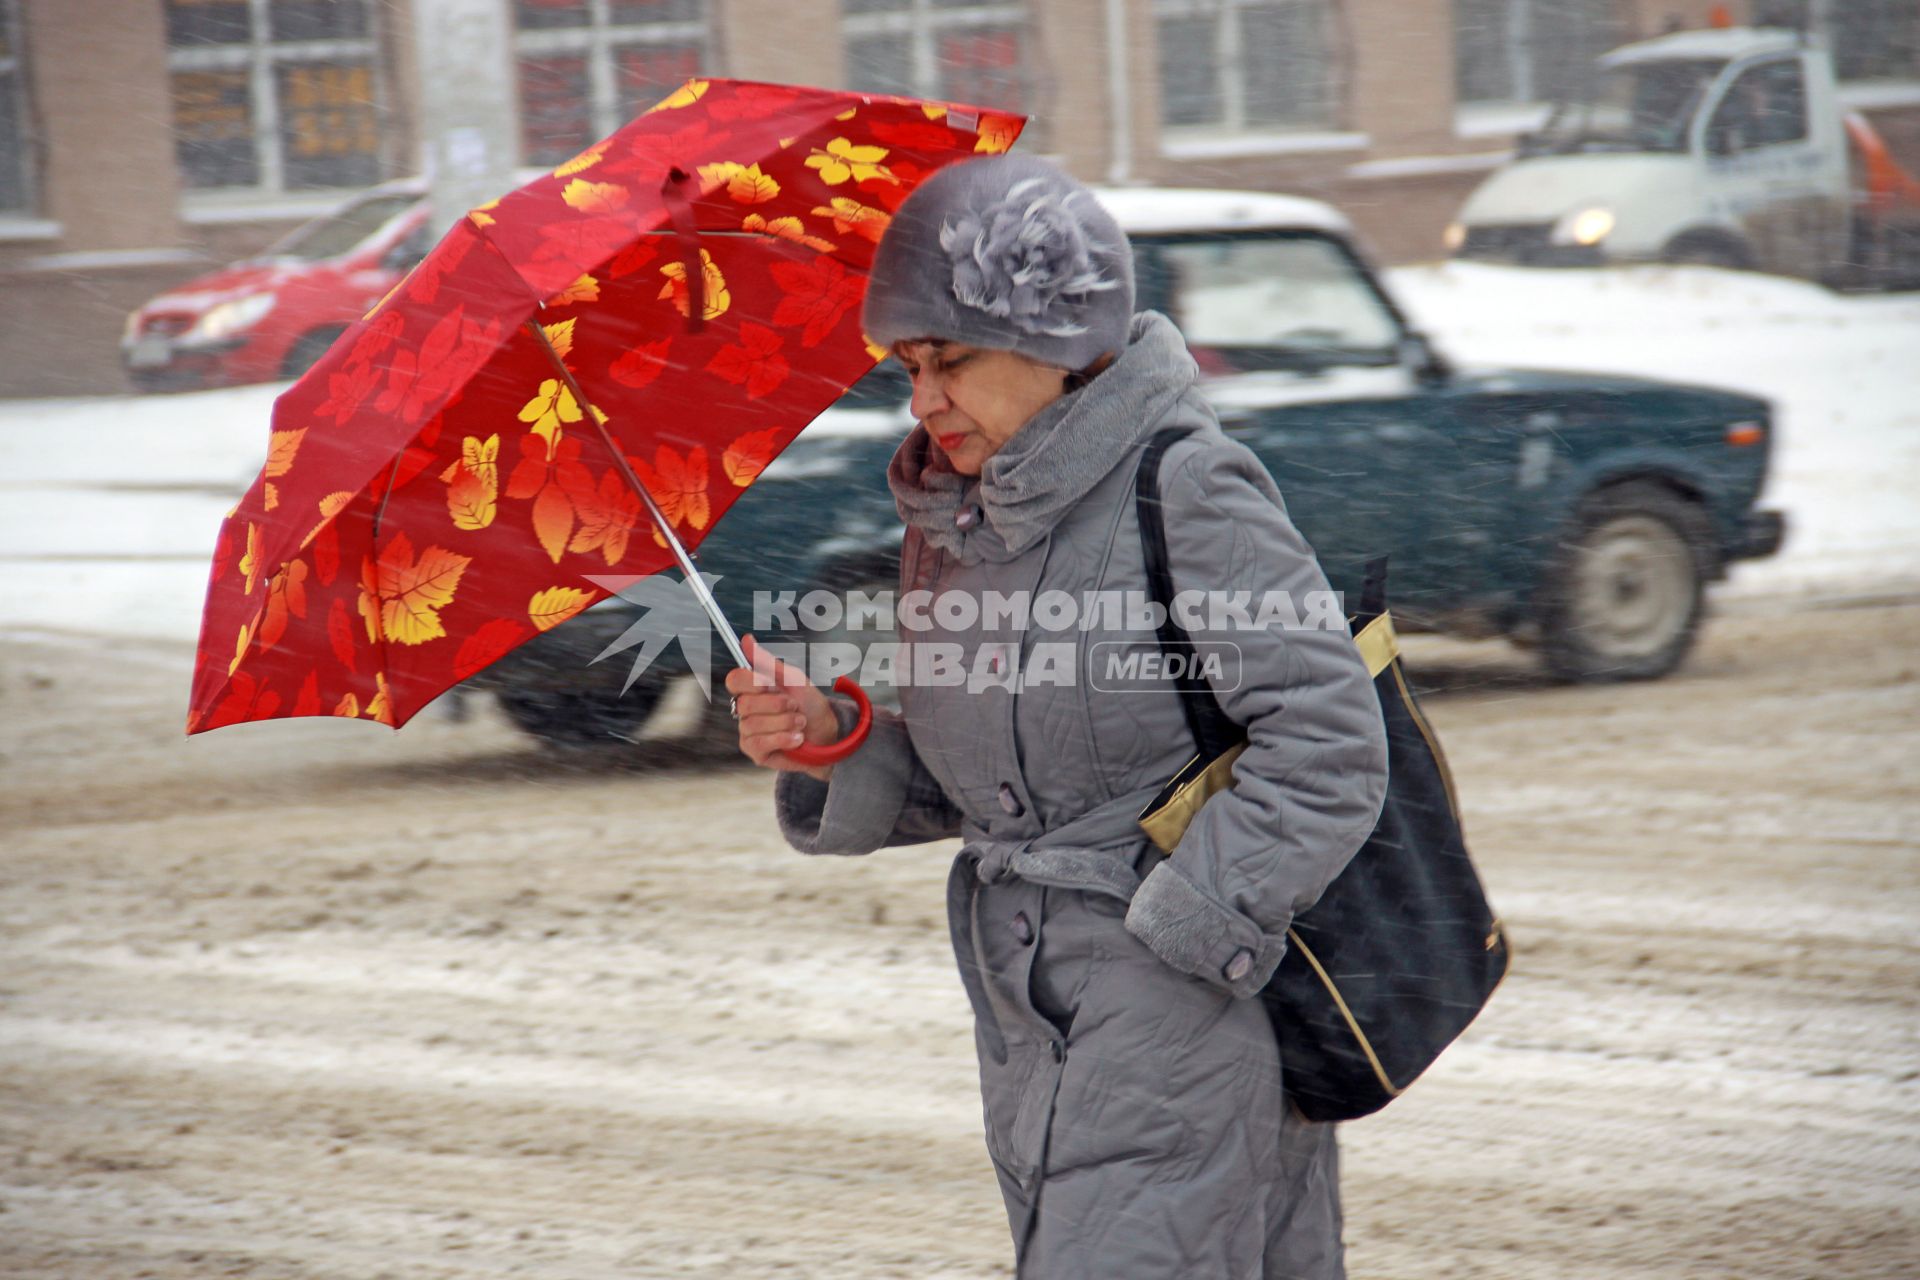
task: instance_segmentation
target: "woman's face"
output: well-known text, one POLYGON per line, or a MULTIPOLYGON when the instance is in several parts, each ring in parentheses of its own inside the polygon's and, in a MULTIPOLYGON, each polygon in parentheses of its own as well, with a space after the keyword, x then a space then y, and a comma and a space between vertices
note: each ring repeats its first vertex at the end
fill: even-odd
POLYGON ((982 467, 1035 413, 1064 394, 1066 369, 1045 365, 1008 351, 979 348, 946 341, 898 342, 892 351, 913 381, 912 411, 959 475, 978 475, 982 467))

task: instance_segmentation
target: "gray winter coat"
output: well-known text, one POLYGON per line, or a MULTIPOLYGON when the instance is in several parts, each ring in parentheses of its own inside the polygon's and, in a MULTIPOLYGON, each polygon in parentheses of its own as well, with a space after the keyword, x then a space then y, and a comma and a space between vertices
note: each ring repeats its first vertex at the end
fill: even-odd
MULTIPOLYGON (((957 835, 965 838, 948 883, 953 947, 975 1014, 988 1150, 1003 1190, 1022 1278, 1335 1278, 1343 1274, 1334 1133, 1282 1104, 1279 1058, 1259 992, 1283 956, 1291 916, 1312 904, 1373 829, 1386 791, 1386 746, 1378 703, 1365 666, 1345 629, 1248 629, 1237 617, 1201 618, 1194 639, 1237 644, 1240 670, 1214 683, 1222 707, 1250 733, 1231 788, 1203 807, 1169 858, 1150 848, 1134 819, 1195 748, 1172 687, 1120 693, 1093 689, 1109 648, 1156 653, 1153 632, 1125 630, 1125 618, 1082 607, 1071 630, 974 624, 901 631, 906 640, 960 645, 964 671, 984 671, 983 645, 1029 676, 1037 644, 1069 644, 1076 670, 1024 683, 906 684, 900 717, 878 714, 869 741, 823 783, 794 772, 778 779, 777 813, 785 835, 801 852, 850 854, 957 835)), ((1147 592, 1134 500, 1134 475, 1145 440, 1166 424, 1196 428, 1165 455, 1159 475, 1175 590, 1290 594, 1296 603, 1328 584, 1266 470, 1245 447, 1227 438, 1195 386, 1197 371, 1172 323, 1152 312, 1136 316, 1128 347, 1099 378, 1036 414, 973 479, 953 474, 919 428, 902 444, 889 474, 907 527, 901 591, 1040 593, 1147 592)))

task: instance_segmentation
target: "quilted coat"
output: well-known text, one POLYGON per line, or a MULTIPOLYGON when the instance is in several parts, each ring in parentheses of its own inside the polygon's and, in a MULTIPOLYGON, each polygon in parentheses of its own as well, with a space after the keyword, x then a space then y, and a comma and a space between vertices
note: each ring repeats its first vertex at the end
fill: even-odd
MULTIPOLYGON (((1200 614, 1193 638, 1238 646, 1232 671, 1209 677, 1225 711, 1250 734, 1232 786, 1203 807, 1170 857, 1150 847, 1134 819, 1195 749, 1173 688, 1095 689, 1106 651, 1156 653, 1153 631, 1127 630, 1125 615, 1083 607, 1068 630, 954 610, 922 610, 905 640, 960 646, 962 668, 1036 678, 904 685, 901 716, 877 714, 870 740, 825 781, 783 772, 776 786, 777 814, 788 841, 805 853, 855 854, 958 835, 964 840, 948 881, 948 915, 958 968, 973 1008, 988 1150, 1008 1212, 1019 1277, 1111 1280, 1340 1277, 1344 1274, 1334 1128, 1305 1122, 1284 1100, 1273 1030, 1257 995, 1282 957, 1290 918, 1311 904, 1372 831, 1385 795, 1387 756, 1379 705, 1365 666, 1344 628, 1249 627, 1244 616, 1200 614), (1030 671, 1040 643, 1073 645, 1077 670, 1030 671)), ((1167 424, 1194 428, 1164 456, 1160 476, 1171 569, 1177 590, 1305 598, 1328 585, 1263 465, 1223 431, 1196 387, 1196 367, 1170 320, 1148 311, 1135 317, 1128 345, 1106 372, 1037 413, 973 478, 953 473, 919 427, 901 445, 889 473, 905 521, 901 592, 1044 595, 1148 591, 1134 502, 1134 474, 1147 438, 1167 424)))

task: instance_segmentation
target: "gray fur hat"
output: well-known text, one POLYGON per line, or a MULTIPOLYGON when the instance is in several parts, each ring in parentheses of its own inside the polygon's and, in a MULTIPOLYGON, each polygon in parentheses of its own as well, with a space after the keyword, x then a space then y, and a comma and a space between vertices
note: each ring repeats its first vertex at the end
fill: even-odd
POLYGON ((1051 163, 1029 156, 997 155, 947 166, 922 183, 897 211, 878 245, 864 304, 863 325, 871 340, 888 348, 898 341, 937 338, 985 348, 1010 350, 1043 363, 1078 371, 1125 346, 1134 302, 1132 255, 1126 235, 1089 190, 1051 163))

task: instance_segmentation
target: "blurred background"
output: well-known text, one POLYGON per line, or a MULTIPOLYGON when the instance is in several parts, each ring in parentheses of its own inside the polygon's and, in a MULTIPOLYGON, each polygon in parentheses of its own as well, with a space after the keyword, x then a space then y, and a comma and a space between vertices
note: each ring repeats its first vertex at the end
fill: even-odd
MULTIPOLYGON (((453 79, 464 96, 485 99, 487 149, 450 157, 498 175, 557 164, 696 73, 977 101, 1033 114, 1022 148, 1057 157, 1085 181, 1246 188, 1316 196, 1339 206, 1378 256, 1392 264, 1442 256, 1444 231, 1474 187, 1512 156, 1518 138, 1546 124, 1552 104, 1592 81, 1596 56, 1631 41, 1710 24, 1779 24, 1806 31, 1830 49, 1842 107, 1861 111, 1907 170, 1920 169, 1920 10, 1909 0, 1158 0, 714 0, 382 0, 0 0, 0 286, 14 305, 0 325, 0 395, 51 395, 124 389, 121 336, 129 311, 170 286, 260 251, 365 187, 424 174, 436 134, 432 86, 453 79), (422 84, 427 66, 448 68, 442 80, 422 84)), ((353 231, 377 230, 386 207, 364 210, 353 231)), ((344 244, 304 245, 310 259, 344 244)))
MULTIPOLYGON (((1342 1131, 1352 1274, 1413 1280, 1909 1280, 1920 1273, 1920 89, 1920 0, 0 0, 0 1121, 0 1275, 56 1280, 811 1277, 1008 1277, 1011 1249, 981 1134, 971 1030, 941 907, 951 846, 887 851, 857 863, 792 855, 774 825, 770 775, 742 765, 731 720, 667 661, 632 690, 600 652, 632 616, 607 600, 499 660, 396 733, 336 713, 181 734, 215 534, 266 460, 273 400, 472 207, 555 167, 697 74, 923 95, 1030 113, 1020 145, 1107 189, 1152 284, 1335 576, 1394 538, 1396 619, 1428 597, 1435 634, 1406 635, 1407 670, 1448 752, 1471 848, 1513 943, 1514 970, 1483 1016, 1403 1101, 1342 1131)), ((886 365, 802 434, 701 550, 734 584, 837 588, 892 583, 900 533, 883 466, 911 421, 886 365)))

